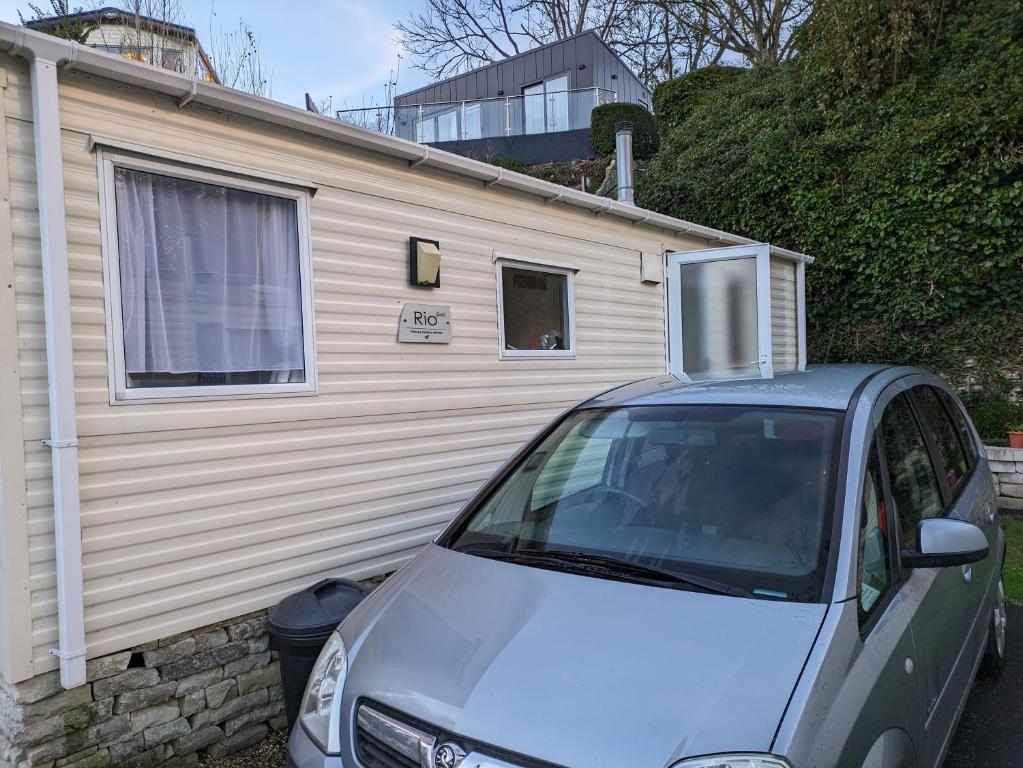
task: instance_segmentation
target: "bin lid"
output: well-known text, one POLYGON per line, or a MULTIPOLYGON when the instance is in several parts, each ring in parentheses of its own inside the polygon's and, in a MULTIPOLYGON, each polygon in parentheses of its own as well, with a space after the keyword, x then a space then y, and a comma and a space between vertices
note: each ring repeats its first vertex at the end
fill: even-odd
POLYGON ((283 599, 269 611, 268 618, 271 631, 278 635, 298 638, 328 636, 337 626, 370 592, 369 588, 357 582, 345 579, 328 578, 283 599))

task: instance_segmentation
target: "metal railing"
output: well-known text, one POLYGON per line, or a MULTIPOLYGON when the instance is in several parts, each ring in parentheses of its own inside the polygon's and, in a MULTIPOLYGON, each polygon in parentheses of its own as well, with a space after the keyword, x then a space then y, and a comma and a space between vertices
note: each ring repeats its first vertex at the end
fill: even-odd
POLYGON ((472 100, 358 109, 337 110, 337 117, 344 121, 426 144, 441 142, 560 132, 590 128, 590 115, 594 107, 618 100, 615 92, 598 88, 591 88, 472 100))

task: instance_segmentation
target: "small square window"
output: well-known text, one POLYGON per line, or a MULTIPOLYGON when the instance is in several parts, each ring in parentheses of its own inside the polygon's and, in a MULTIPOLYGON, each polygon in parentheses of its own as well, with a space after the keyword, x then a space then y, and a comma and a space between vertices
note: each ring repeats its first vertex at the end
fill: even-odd
POLYGON ((308 205, 304 193, 133 159, 104 158, 104 229, 112 356, 112 400, 124 401, 313 391, 313 356, 306 234, 302 231, 308 205))
POLYGON ((519 264, 499 263, 498 270, 501 356, 506 357, 574 357, 574 327, 572 289, 573 273, 569 270, 519 264))

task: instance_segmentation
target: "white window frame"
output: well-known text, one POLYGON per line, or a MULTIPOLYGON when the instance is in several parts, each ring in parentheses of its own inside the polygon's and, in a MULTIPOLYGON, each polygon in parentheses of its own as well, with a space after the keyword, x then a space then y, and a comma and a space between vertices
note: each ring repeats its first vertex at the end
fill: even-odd
MULTIPOLYGON (((756 244, 685 252, 666 252, 667 289, 665 293, 665 310, 669 334, 667 347, 668 369, 671 374, 685 382, 693 381, 683 370, 684 351, 682 342, 681 281, 681 266, 685 264, 742 259, 756 259, 756 281, 759 366, 760 378, 774 378, 772 347, 770 265, 770 246, 766 244, 756 244)), ((797 311, 802 318, 803 310, 800 304, 803 298, 797 284, 797 311)), ((797 283, 800 278, 797 269, 797 283)))
POLYGON ((309 194, 307 190, 158 160, 150 158, 97 149, 106 319, 109 397, 110 405, 142 403, 316 395, 318 390, 309 223, 309 194), (123 319, 120 284, 120 264, 117 236, 116 203, 114 186, 115 168, 124 168, 280 197, 296 201, 297 215, 305 382, 272 384, 153 387, 128 387, 125 367, 123 319))
POLYGON ((499 258, 495 261, 496 269, 499 359, 508 359, 539 358, 572 359, 576 358, 576 320, 574 300, 574 279, 576 270, 568 268, 544 264, 530 260, 518 260, 510 258, 499 258), (562 275, 566 277, 566 309, 568 325, 568 338, 569 348, 564 350, 506 350, 503 284, 503 271, 505 266, 521 270, 562 275))

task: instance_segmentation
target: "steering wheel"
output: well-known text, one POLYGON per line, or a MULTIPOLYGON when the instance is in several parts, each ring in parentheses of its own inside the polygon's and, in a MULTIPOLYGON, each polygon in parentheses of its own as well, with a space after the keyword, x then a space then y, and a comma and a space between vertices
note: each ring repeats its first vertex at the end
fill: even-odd
POLYGON ((600 494, 606 497, 617 497, 631 502, 635 505, 637 512, 650 512, 649 505, 644 501, 633 494, 626 491, 605 486, 596 486, 584 494, 582 500, 587 503, 598 503, 594 497, 600 494))

